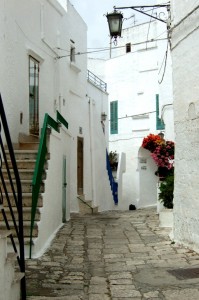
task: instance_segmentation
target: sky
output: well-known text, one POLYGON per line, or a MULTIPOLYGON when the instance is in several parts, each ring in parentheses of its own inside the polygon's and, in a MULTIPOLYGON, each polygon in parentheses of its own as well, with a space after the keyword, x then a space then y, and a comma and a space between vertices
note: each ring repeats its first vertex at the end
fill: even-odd
MULTIPOLYGON (((108 13, 113 12, 113 8, 114 6, 118 7, 122 7, 140 5, 146 5, 155 4, 157 0, 69 0, 78 12, 88 26, 87 38, 88 40, 88 48, 101 48, 108 47, 110 42, 109 32, 107 20, 108 19, 104 16, 108 13)), ((123 26, 125 28, 133 25, 134 21, 133 15, 136 13, 131 9, 124 9, 120 11, 123 13, 124 18, 131 18, 127 21, 124 21, 123 26)), ((138 13, 136 16, 136 20, 139 21, 143 16, 142 14, 138 13)))

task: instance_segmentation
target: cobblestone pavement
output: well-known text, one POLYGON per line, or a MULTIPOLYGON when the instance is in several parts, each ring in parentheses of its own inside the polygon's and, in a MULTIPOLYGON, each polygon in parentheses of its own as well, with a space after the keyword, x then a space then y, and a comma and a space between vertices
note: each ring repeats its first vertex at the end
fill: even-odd
POLYGON ((122 212, 114 211, 93 215, 73 216, 70 222, 66 223, 58 233, 48 251, 40 259, 27 260, 27 292, 29 300, 108 300, 139 299, 194 300, 199 299, 199 254, 174 243, 168 238, 169 230, 158 227, 158 216, 153 208, 133 211, 122 212))

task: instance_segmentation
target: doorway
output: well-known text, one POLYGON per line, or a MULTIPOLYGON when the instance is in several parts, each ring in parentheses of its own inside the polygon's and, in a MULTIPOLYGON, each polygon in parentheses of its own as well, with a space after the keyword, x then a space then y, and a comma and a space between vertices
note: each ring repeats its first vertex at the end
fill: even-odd
POLYGON ((78 195, 82 195, 83 193, 83 138, 78 137, 77 140, 77 191, 78 195))
POLYGON ((31 56, 29 56, 29 130, 30 134, 37 135, 38 137, 39 133, 39 62, 31 56))

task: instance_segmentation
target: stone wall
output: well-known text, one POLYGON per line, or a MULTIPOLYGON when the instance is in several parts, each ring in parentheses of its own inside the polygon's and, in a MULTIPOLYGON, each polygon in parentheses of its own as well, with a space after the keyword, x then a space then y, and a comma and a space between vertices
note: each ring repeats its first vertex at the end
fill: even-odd
POLYGON ((199 147, 199 87, 198 83, 199 79, 199 62, 198 58, 199 38, 199 32, 198 28, 199 22, 199 11, 195 0, 189 1, 189 6, 186 1, 179 2, 174 0, 172 4, 173 12, 172 52, 173 72, 174 102, 175 137, 176 137, 175 164, 175 180, 174 203, 174 236, 175 240, 190 246, 195 249, 199 250, 199 203, 198 199, 199 189, 198 180, 199 158, 198 145, 199 147))

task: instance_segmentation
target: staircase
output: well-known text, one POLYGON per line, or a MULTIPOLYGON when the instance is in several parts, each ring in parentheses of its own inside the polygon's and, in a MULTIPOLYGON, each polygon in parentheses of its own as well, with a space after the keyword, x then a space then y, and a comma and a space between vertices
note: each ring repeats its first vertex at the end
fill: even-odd
POLYGON ((0 299, 3 300, 17 300, 21 299, 20 294, 20 282, 23 277, 24 277, 24 273, 17 271, 17 267, 16 263, 17 259, 16 254, 12 252, 9 253, 7 249, 7 245, 8 239, 11 233, 11 231, 7 230, 0 230, 0 271, 1 269, 0 276, 0 299))
POLYGON ((0 240, 0 298, 3 300, 26 300, 26 287, 25 268, 24 245, 23 222, 22 197, 22 192, 21 183, 14 153, 10 134, 2 99, 0 94, 0 213, 1 219, 0 240), (16 208, 15 212, 13 211, 9 196, 7 196, 12 193, 16 208), (8 250, 7 243, 8 236, 11 243, 10 251, 8 250), (8 202, 9 212, 5 208, 6 202, 8 202), (13 170, 11 174, 10 170, 10 164, 13 170), (15 218, 15 213, 17 216, 17 222, 15 218), (13 230, 10 230, 12 226, 13 230))
MULTIPOLYGON (((19 144, 13 145, 15 156, 19 174, 21 181, 22 191, 23 211, 23 215, 25 251, 25 255, 27 258, 29 254, 30 232, 31 213, 32 201, 32 181, 35 165, 37 153, 38 143, 35 142, 35 137, 33 143, 31 143, 31 139, 29 136, 26 141, 23 136, 23 143, 19 137, 19 144)), ((38 235, 38 228, 37 224, 40 220, 40 209, 43 205, 42 195, 40 194, 38 200, 38 207, 36 213, 35 222, 33 232, 33 244, 35 239, 38 235)), ((17 209, 15 203, 13 195, 11 192, 11 187, 7 178, 7 173, 3 165, 2 169, 7 187, 7 188, 11 202, 15 216, 16 220, 18 221, 17 213, 17 209)), ((8 221, 11 221, 12 219, 6 198, 3 205, 8 221)), ((6 229, 5 223, 1 214, 0 215, 0 225, 2 229, 6 229)), ((44 184, 43 181, 39 192, 41 193, 44 192, 44 184)), ((11 222, 10 226, 12 231, 13 226, 11 222)), ((43 174, 43 179, 45 179, 45 171, 43 174)), ((12 169, 11 172, 12 175, 12 169)))
POLYGON ((114 177, 113 176, 113 175, 109 159, 108 151, 106 151, 106 166, 109 178, 111 190, 112 192, 113 198, 115 205, 118 205, 118 183, 116 182, 114 177))

